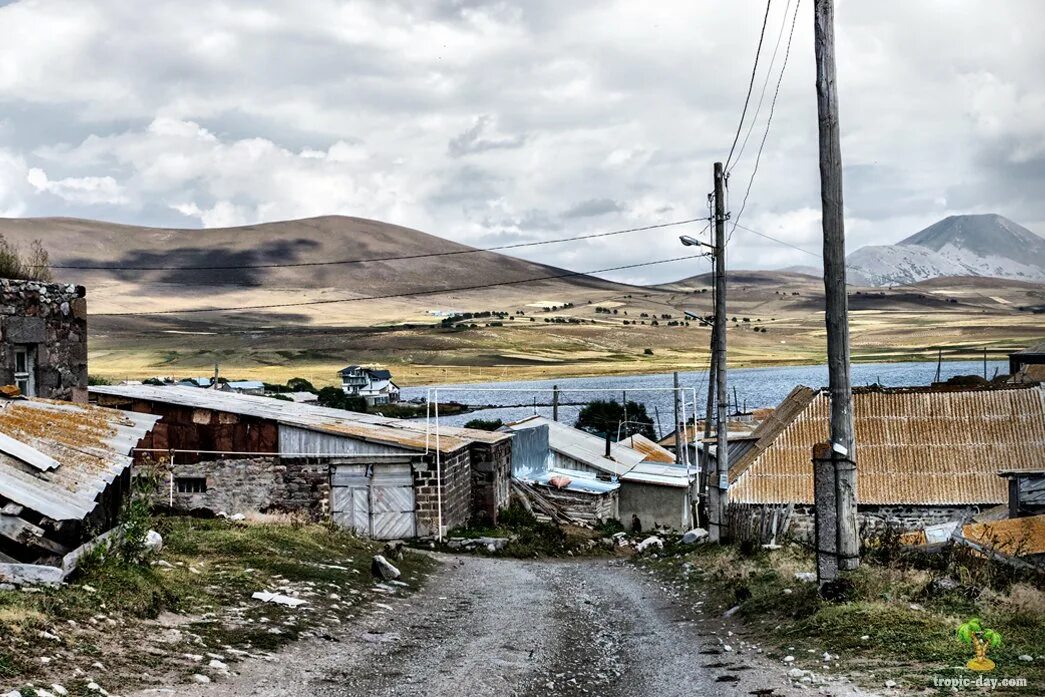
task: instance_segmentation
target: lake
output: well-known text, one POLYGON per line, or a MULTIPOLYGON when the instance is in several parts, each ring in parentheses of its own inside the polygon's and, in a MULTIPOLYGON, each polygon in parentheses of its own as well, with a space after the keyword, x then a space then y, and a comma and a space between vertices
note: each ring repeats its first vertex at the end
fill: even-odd
MULTIPOLYGON (((439 389, 439 402, 457 401, 466 404, 514 405, 507 408, 485 409, 440 419, 441 423, 457 426, 475 418, 515 421, 537 413, 551 417, 551 407, 534 405, 550 405, 552 385, 560 387, 560 420, 569 423, 574 422, 581 407, 570 403, 584 403, 596 399, 621 399, 625 392, 628 399, 644 403, 650 416, 660 421, 659 433, 670 431, 673 419, 672 374, 660 374, 583 378, 563 378, 548 380, 477 383, 406 388, 402 390, 402 398, 426 397, 430 390, 439 389)), ((730 394, 735 387, 740 405, 748 409, 776 406, 797 384, 813 387, 826 386, 828 379, 827 364, 822 365, 731 369, 728 374, 730 394)), ((935 377, 936 362, 900 362, 876 364, 853 364, 851 381, 855 387, 877 383, 888 387, 929 385, 935 377)), ((703 416, 707 393, 707 372, 680 372, 680 385, 686 389, 686 416, 692 418, 695 392, 698 415, 703 416)), ((983 375, 983 361, 948 361, 942 364, 942 379, 968 374, 983 375)), ((988 361, 988 377, 1008 371, 1007 361, 988 361)))

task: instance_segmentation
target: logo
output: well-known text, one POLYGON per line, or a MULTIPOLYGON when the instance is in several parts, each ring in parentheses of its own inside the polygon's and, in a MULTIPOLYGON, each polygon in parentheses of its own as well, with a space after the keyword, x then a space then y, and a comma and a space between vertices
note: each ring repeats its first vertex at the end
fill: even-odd
POLYGON ((999 633, 989 628, 983 627, 979 619, 972 618, 958 628, 957 635, 959 641, 972 647, 975 652, 975 657, 969 660, 966 665, 970 670, 985 672, 993 670, 997 664, 987 656, 988 651, 1001 645, 1003 639, 999 633))

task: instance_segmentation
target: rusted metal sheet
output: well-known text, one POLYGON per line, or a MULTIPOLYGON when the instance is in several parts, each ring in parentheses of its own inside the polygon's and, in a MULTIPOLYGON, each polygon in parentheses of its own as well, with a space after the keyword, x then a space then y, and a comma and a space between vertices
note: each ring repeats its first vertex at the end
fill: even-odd
MULTIPOLYGON (((858 503, 876 505, 939 505, 998 504, 1007 501, 1007 484, 996 474, 1000 463, 1015 469, 1037 469, 1045 465, 1045 389, 1038 386, 1013 386, 992 389, 916 388, 854 390, 858 503)), ((798 387, 756 432, 759 441, 731 468, 732 500, 742 503, 761 504, 813 502, 811 446, 828 438, 829 398, 826 393, 798 387)))

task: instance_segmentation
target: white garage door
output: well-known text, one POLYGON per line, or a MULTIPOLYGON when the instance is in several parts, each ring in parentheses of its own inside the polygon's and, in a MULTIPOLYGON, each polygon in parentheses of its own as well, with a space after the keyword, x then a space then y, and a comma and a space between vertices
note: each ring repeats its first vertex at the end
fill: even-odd
POLYGON ((370 465, 337 465, 332 478, 332 516, 336 524, 352 529, 360 534, 379 539, 392 539, 414 537, 416 533, 415 500, 412 475, 410 465, 405 463, 370 465))

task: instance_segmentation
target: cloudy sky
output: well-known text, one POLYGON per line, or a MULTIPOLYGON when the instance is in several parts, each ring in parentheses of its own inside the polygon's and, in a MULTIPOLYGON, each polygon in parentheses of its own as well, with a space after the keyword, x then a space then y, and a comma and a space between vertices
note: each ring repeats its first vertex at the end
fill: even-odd
MULTIPOLYGON (((434 2, 296 0, 257 2, 26 0, 0 6, 0 216, 75 216, 154 226, 213 227, 330 214, 377 218, 480 246, 616 229, 705 215, 713 161, 725 159, 740 114, 765 5, 761 0, 434 2)), ((878 0, 838 0, 838 60, 849 247, 896 241, 950 213, 997 212, 1045 234, 1045 43, 1040 38, 1045 6, 1040 0, 878 0)), ((818 250, 819 194, 811 0, 803 0, 772 124, 741 224, 818 250)), ((677 229, 541 248, 525 255, 582 271, 679 255, 677 229)), ((786 46, 794 0, 773 0, 752 107, 754 113, 779 36, 775 65, 747 146, 731 174, 731 208, 736 216, 754 164, 786 46)), ((810 263, 814 258, 738 229, 731 243, 730 266, 753 268, 810 263)), ((686 275, 688 263, 617 274, 623 280, 658 280, 686 275)))

